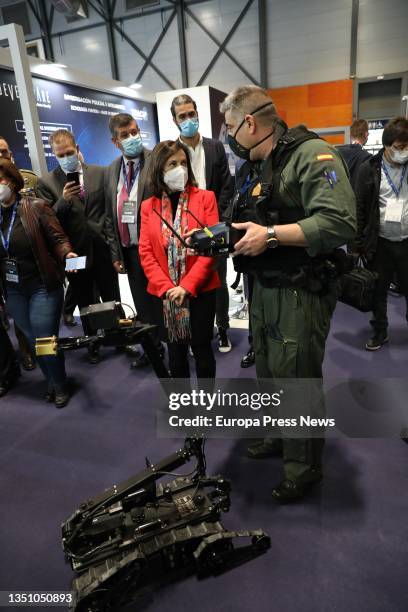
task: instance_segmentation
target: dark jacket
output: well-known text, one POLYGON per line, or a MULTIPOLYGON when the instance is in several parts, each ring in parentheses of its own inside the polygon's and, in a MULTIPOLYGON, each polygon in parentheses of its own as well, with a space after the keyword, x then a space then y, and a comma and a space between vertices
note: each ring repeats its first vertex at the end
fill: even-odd
POLYGON ((17 210, 17 214, 29 239, 35 260, 43 282, 48 291, 58 288, 63 283, 64 275, 64 264, 66 255, 72 251, 72 247, 55 214, 48 204, 42 200, 23 196, 17 210))
MULTIPOLYGON (((123 261, 123 255, 117 220, 117 187, 121 171, 122 155, 113 161, 109 166, 105 168, 105 182, 106 210, 108 219, 114 235, 114 243, 112 247, 112 257, 113 261, 123 261)), ((140 158, 141 165, 138 177, 137 202, 138 230, 138 234, 140 234, 140 212, 141 202, 153 195, 153 191, 149 185, 148 178, 151 150, 144 148, 140 158)))
POLYGON ((371 158, 372 156, 368 151, 364 150, 360 144, 350 144, 346 145, 343 145, 336 147, 342 156, 348 168, 350 176, 350 182, 352 186, 355 192, 358 173, 361 166, 366 160, 371 158))
POLYGON ((357 250, 367 257, 367 259, 371 260, 376 252, 379 232, 379 222, 380 218, 379 209, 379 199, 381 180, 381 165, 384 149, 382 149, 375 155, 362 164, 357 177, 356 186, 357 212, 357 233, 356 246, 357 250))
POLYGON ((219 214, 220 219, 224 219, 227 209, 229 208, 234 191, 234 182, 230 172, 224 146, 221 141, 214 139, 203 137, 203 145, 205 157, 206 189, 214 192, 217 201, 219 214))
POLYGON ((76 253, 88 256, 88 264, 92 264, 93 245, 95 240, 102 241, 109 246, 112 252, 115 240, 111 223, 106 214, 106 210, 104 186, 104 167, 82 163, 85 197, 83 201, 78 198, 74 198, 71 203, 64 200, 62 196, 63 189, 67 181, 66 175, 59 166, 44 177, 39 179, 36 191, 38 196, 50 202, 64 230, 68 236, 76 253))

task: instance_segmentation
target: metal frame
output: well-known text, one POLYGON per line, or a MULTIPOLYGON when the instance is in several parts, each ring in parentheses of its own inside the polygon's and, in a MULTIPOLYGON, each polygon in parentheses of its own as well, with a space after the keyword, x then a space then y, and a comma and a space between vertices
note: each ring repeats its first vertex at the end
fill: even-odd
POLYGON ((176 4, 179 44, 180 60, 181 64, 182 84, 183 88, 189 86, 188 72, 187 55, 186 45, 185 28, 185 4, 184 0, 179 0, 176 4))
MULTIPOLYGON (((405 116, 405 105, 404 96, 408 94, 408 71, 404 71, 402 72, 392 73, 383 75, 383 80, 401 79, 401 114, 405 116)), ((378 80, 376 75, 371 77, 359 78, 355 80, 354 88, 353 93, 353 118, 357 118, 358 114, 359 90, 359 85, 362 83, 375 82, 378 80)))
POLYGON ((19 96, 23 119, 25 127, 28 148, 33 170, 37 174, 41 176, 48 172, 44 152, 38 112, 35 99, 29 61, 27 53, 23 29, 20 25, 12 24, 0 26, 0 38, 8 40, 12 64, 19 92, 19 96))
POLYGON ((258 0, 258 20, 259 42, 259 51, 260 73, 260 83, 261 87, 266 88, 267 86, 267 7, 266 0, 258 0))
POLYGON ((53 39, 105 26, 107 35, 112 78, 119 79, 120 74, 114 33, 118 32, 122 37, 145 62, 134 80, 139 82, 149 65, 172 90, 178 88, 158 67, 152 60, 176 16, 177 18, 182 87, 189 87, 188 57, 185 32, 186 28, 186 17, 191 18, 200 28, 218 47, 217 51, 198 81, 197 86, 202 84, 222 54, 226 55, 239 69, 248 80, 256 85, 267 86, 267 43, 266 30, 267 26, 266 11, 267 0, 258 0, 260 81, 256 79, 227 49, 227 45, 255 0, 248 0, 223 41, 218 40, 198 19, 191 8, 209 0, 167 0, 169 5, 154 9, 146 10, 128 15, 115 16, 117 0, 88 0, 88 5, 101 17, 102 21, 55 32, 52 31, 54 12, 53 4, 48 14, 46 0, 26 0, 40 27, 47 59, 54 62, 53 39), (170 13, 168 18, 161 32, 148 55, 123 31, 123 22, 156 14, 164 15, 170 13), (36 9, 35 2, 39 3, 40 12, 36 9))
POLYGON ((350 126, 349 125, 345 126, 340 126, 324 128, 308 128, 312 131, 318 134, 324 135, 335 134, 344 134, 344 144, 350 144, 351 140, 350 133, 350 126))
MULTIPOLYGON (((188 7, 196 3, 190 2, 185 9, 186 13, 204 32, 218 47, 221 47, 221 42, 203 25, 195 15, 188 7)), ((225 46, 223 51, 226 56, 237 66, 250 81, 257 85, 261 84, 255 80, 252 74, 249 73, 240 63, 228 50, 225 46)))
POLYGON ((53 5, 52 4, 50 14, 48 14, 45 0, 38 0, 38 4, 39 14, 32 0, 27 0, 27 3, 37 22, 40 28, 46 59, 50 61, 54 61, 54 54, 51 36, 51 30, 54 11, 53 5))
POLYGON ((210 62, 202 75, 198 81, 196 85, 200 86, 208 75, 223 51, 235 32, 248 11, 253 4, 254 0, 248 0, 235 22, 214 56, 210 62))
MULTIPOLYGON (((118 24, 116 20, 112 18, 111 22, 112 28, 120 33, 122 37, 152 68, 169 86, 171 89, 175 89, 174 85, 164 74, 142 50, 127 36, 118 24)), ((88 4, 100 15, 105 22, 107 22, 107 17, 104 11, 101 7, 96 5, 93 0, 88 0, 88 4)))
POLYGON ((106 18, 106 29, 107 35, 111 69, 112 78, 119 81, 119 70, 117 56, 115 39, 114 35, 113 16, 116 2, 111 3, 111 0, 104 0, 103 8, 105 12, 106 18))
POLYGON ((352 0, 351 30, 350 47, 350 58, 349 75, 351 79, 355 79, 357 72, 357 54, 358 32, 359 8, 359 0, 352 0))

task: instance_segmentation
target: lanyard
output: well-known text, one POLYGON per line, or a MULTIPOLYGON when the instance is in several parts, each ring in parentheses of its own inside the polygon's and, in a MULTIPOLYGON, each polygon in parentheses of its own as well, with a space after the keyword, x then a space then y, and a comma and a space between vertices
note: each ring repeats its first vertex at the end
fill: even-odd
POLYGON ((387 168, 384 163, 384 161, 382 161, 382 167, 388 182, 397 199, 399 198, 400 191, 401 191, 406 172, 408 165, 408 164, 405 164, 401 174, 401 178, 399 187, 397 190, 397 188, 390 176, 387 168))
MULTIPOLYGON (((10 241, 11 232, 15 221, 17 210, 18 200, 13 206, 13 210, 11 220, 8 228, 6 237, 5 238, 2 229, 1 231, 1 226, 0 228, 0 234, 3 246, 8 256, 8 252, 10 241)), ((1 225, 3 220, 3 215, 1 209, 0 211, 0 227, 1 225)))
MULTIPOLYGON (((134 169, 134 173, 130 187, 129 191, 128 189, 127 178, 128 173, 126 170, 126 165, 123 158, 122 156, 122 174, 124 183, 128 196, 129 197, 139 173, 140 169, 140 163, 141 165, 140 159, 137 165, 134 169)), ((127 160, 130 161, 134 161, 132 160, 127 160)), ((128 170, 129 172, 129 167, 128 170)))

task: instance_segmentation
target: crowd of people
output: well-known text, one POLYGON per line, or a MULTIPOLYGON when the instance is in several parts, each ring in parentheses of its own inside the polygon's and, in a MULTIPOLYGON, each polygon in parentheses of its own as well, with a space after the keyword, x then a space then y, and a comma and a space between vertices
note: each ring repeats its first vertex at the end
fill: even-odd
MULTIPOLYGON (((35 338, 57 335, 62 313, 66 324, 77 325, 72 315, 75 304, 81 308, 98 301, 120 301, 118 274, 126 274, 139 321, 156 325, 152 336, 173 378, 190 378, 189 351, 194 358, 198 380, 215 379, 216 365, 212 341, 215 325, 219 352, 230 352, 227 259, 201 256, 190 249, 187 241, 198 227, 228 220, 242 233, 233 253, 235 268, 243 274, 250 312, 250 348, 241 363, 242 367, 256 366, 258 377, 321 378, 326 339, 338 294, 337 280, 325 275, 323 263, 333 251, 347 244, 349 250, 363 257, 367 266, 378 274, 372 324, 374 332, 364 348, 377 351, 387 340, 387 292, 392 281, 408 301, 408 120, 400 116, 390 120, 383 132, 383 148, 374 157, 363 149, 369 132, 365 120, 356 120, 351 127, 352 144, 336 148, 301 126, 288 129, 265 90, 257 87, 239 87, 221 103, 231 150, 243 161, 232 179, 223 143, 200 135, 198 109, 194 100, 185 94, 174 97, 169 115, 179 130, 179 139, 160 142, 152 151, 145 149, 137 121, 125 112, 110 117, 110 136, 120 155, 107 167, 94 166, 84 161, 73 133, 60 128, 50 135, 50 145, 59 165, 37 181, 33 195, 27 195, 21 173, 14 163, 7 142, 0 137, 0 207, 2 322, 0 326, 0 395, 4 395, 16 382, 20 367, 7 333, 7 313, 17 325, 22 365, 30 369, 37 361, 47 382, 45 399, 61 409, 70 399, 63 357, 34 357, 35 338), (86 269, 64 274, 66 258, 86 257, 86 269), (64 307, 64 275, 70 286, 64 307)), ((322 440, 304 438, 300 440, 265 440, 250 447, 247 452, 256 459, 283 452, 286 479, 273 492, 277 501, 290 501, 302 497, 310 486, 321 479, 322 440)), ((134 346, 128 347, 133 367, 149 365, 146 357, 134 346)), ((102 358, 98 350, 91 349, 87 358, 95 365, 102 358)))

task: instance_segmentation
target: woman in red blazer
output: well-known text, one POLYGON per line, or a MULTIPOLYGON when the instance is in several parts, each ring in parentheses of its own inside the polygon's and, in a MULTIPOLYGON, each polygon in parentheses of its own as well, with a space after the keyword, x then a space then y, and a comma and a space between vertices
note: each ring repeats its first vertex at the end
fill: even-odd
POLYGON ((157 212, 182 236, 197 228, 197 223, 188 209, 204 224, 211 225, 218 222, 218 211, 214 193, 197 188, 190 162, 188 151, 180 140, 160 142, 155 148, 151 156, 150 175, 154 196, 143 202, 141 208, 141 226, 139 246, 140 259, 148 282, 147 291, 161 301, 160 316, 157 322, 163 338, 168 344, 170 374, 176 378, 189 378, 188 349, 190 344, 195 359, 197 378, 214 378, 216 367, 211 342, 212 338, 215 312, 215 289, 221 285, 212 258, 193 255, 170 231, 157 212))

